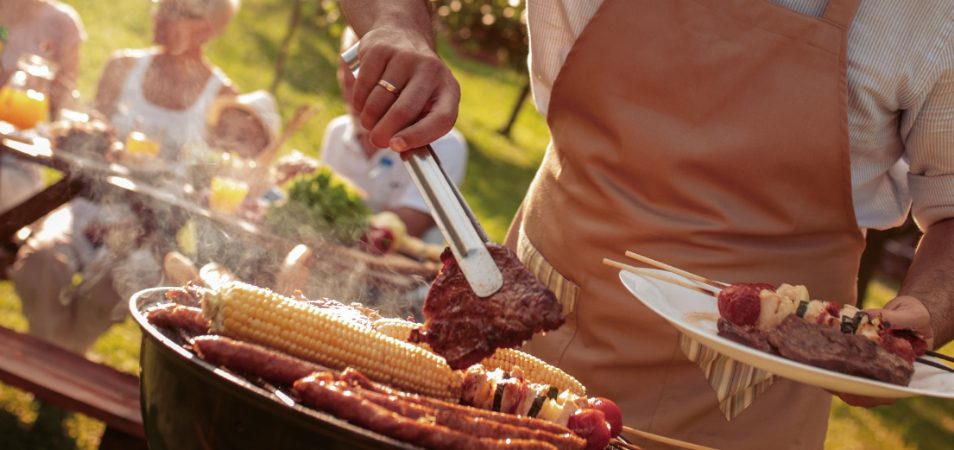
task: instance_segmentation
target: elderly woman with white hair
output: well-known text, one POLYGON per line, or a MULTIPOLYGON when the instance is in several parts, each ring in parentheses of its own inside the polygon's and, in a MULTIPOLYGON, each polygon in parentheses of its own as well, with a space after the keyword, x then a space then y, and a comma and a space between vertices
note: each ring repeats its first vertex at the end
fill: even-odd
POLYGON ((169 163, 182 160, 182 151, 189 143, 199 141, 203 136, 206 111, 218 95, 237 95, 228 78, 205 58, 204 51, 206 44, 222 33, 238 9, 238 0, 157 0, 154 14, 154 48, 135 50, 119 50, 108 63, 100 79, 96 99, 96 108, 108 117, 122 140, 132 131, 140 131, 161 145, 161 158, 169 163))
MULTIPOLYGON (((48 216, 20 250, 10 273, 29 323, 29 332, 75 352, 84 352, 114 323, 124 317, 124 297, 139 288, 160 283, 161 269, 150 246, 149 229, 140 219, 142 212, 134 212, 119 201, 106 206, 78 198, 48 216)), ((204 57, 205 44, 222 33, 237 11, 238 0, 157 0, 153 17, 155 48, 144 50, 125 50, 118 52, 106 66, 97 91, 96 106, 111 122, 121 140, 133 131, 141 131, 161 145, 160 158, 174 165, 184 159, 183 150, 188 144, 204 137, 206 111, 219 95, 236 95, 230 81, 204 57)))

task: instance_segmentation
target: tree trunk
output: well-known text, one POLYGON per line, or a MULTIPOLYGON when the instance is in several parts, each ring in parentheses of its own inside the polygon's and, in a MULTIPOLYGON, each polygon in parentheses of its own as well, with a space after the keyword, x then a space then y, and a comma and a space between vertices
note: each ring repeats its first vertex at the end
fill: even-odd
POLYGON ((285 67, 291 44, 294 37, 300 25, 304 0, 294 0, 293 7, 290 17, 286 33, 283 39, 275 62, 273 80, 269 89, 274 95, 284 75, 285 67))
POLYGON ((530 92, 531 84, 529 78, 524 85, 513 108, 508 121, 505 126, 497 131, 501 134, 509 138, 511 134, 512 128, 524 103, 530 92))

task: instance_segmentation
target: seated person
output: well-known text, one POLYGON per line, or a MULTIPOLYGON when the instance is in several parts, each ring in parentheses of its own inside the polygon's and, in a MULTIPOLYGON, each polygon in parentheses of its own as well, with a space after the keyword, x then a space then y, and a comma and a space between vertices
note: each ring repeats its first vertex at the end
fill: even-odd
MULTIPOLYGON (((349 179, 367 193, 367 204, 374 212, 393 211, 405 224, 409 235, 421 238, 430 243, 442 243, 443 239, 436 227, 425 202, 403 165, 399 155, 389 150, 375 147, 369 140, 369 131, 364 129, 351 113, 333 119, 327 127, 321 149, 321 160, 337 172, 349 179)), ((467 150, 466 143, 458 131, 452 131, 431 144, 438 156, 445 170, 455 184, 461 184, 466 170, 467 150)), ((343 62, 339 61, 338 78, 344 100, 350 107, 354 78, 343 62)), ((356 40, 354 33, 348 28, 342 36, 342 50, 350 47, 356 40)))
POLYGON ((85 36, 81 20, 73 8, 56 0, 3 0, 0 4, 0 86, 4 85, 16 70, 19 58, 26 54, 38 55, 55 65, 55 76, 50 87, 50 109, 52 118, 71 96, 75 86, 79 65, 79 50, 85 36))
POLYGON ((246 219, 256 219, 263 211, 257 200, 261 194, 271 186, 268 176, 270 163, 278 149, 281 120, 274 97, 268 92, 260 90, 237 96, 221 96, 210 107, 206 118, 207 124, 207 149, 209 153, 204 159, 214 161, 214 164, 203 165, 203 173, 193 174, 202 180, 195 180, 201 187, 209 186, 208 179, 216 175, 227 177, 248 185, 249 190, 242 209, 237 212, 246 219))
MULTIPOLYGON (((75 352, 85 352, 108 327, 123 317, 103 311, 124 310, 128 293, 159 282, 139 275, 140 271, 157 275, 162 272, 150 244, 150 226, 144 220, 151 207, 132 212, 122 199, 103 198, 94 202, 79 198, 58 209, 40 223, 38 230, 20 249, 9 274, 21 299, 29 324, 29 332, 75 352), (118 213, 107 214, 114 207, 118 213)), ((206 109, 219 94, 235 94, 227 79, 203 56, 205 44, 222 32, 237 10, 237 0, 159 0, 154 17, 154 40, 158 47, 148 51, 122 52, 108 63, 100 81, 96 99, 96 108, 110 119, 120 139, 141 125, 141 130, 161 143, 160 158, 171 164, 183 161, 182 150, 188 143, 203 139, 206 109)))
POLYGON ((40 221, 35 231, 18 252, 17 259, 9 271, 9 275, 21 300, 23 313, 29 322, 29 333, 71 351, 83 353, 114 323, 125 318, 125 295, 138 289, 126 287, 129 280, 156 285, 160 281, 158 276, 128 276, 131 270, 144 264, 127 264, 132 260, 139 261, 143 259, 141 249, 149 233, 143 226, 142 216, 145 212, 120 203, 101 206, 84 199, 76 199, 67 207, 61 207, 40 221))
POLYGON ((236 96, 223 96, 218 98, 209 109, 206 116, 208 143, 211 148, 230 153, 248 160, 256 160, 278 142, 281 120, 275 99, 269 92, 260 90, 236 96))
POLYGON ((95 102, 96 108, 109 119, 120 140, 125 140, 129 133, 137 130, 160 145, 159 157, 169 165, 183 164, 186 156, 183 151, 191 144, 201 142, 204 136, 206 111, 217 96, 237 94, 229 79, 204 56, 206 44, 223 32, 237 11, 238 0, 159 0, 153 19, 155 48, 140 50, 121 50, 109 61, 100 79, 95 102))
MULTIPOLYGON (((277 149, 281 124, 276 102, 272 95, 265 91, 257 91, 235 96, 219 96, 208 109, 206 120, 207 146, 202 150, 208 153, 201 158, 211 163, 196 166, 199 170, 191 174, 192 181, 201 189, 209 188, 211 177, 220 176, 232 178, 233 182, 246 184, 249 189, 245 200, 237 208, 233 213, 247 220, 258 221, 265 210, 259 195, 271 186, 268 175, 270 160, 277 149)), ((186 224, 177 234, 189 244, 180 243, 180 249, 184 254, 175 251, 165 254, 163 265, 167 278, 177 285, 198 278, 198 271, 190 256, 206 261, 210 261, 241 267, 257 267, 254 260, 260 257, 253 246, 236 245, 227 234, 221 233, 217 226, 202 220, 194 220, 186 224)))
MULTIPOLYGON (((2 0, 0 4, 0 87, 4 86, 17 68, 18 60, 25 55, 39 55, 57 67, 49 92, 51 117, 55 117, 74 89, 78 70, 80 46, 85 37, 81 21, 73 8, 54 0, 2 0)), ((3 155, 0 159, 0 212, 20 203, 42 187, 40 167, 3 155)))

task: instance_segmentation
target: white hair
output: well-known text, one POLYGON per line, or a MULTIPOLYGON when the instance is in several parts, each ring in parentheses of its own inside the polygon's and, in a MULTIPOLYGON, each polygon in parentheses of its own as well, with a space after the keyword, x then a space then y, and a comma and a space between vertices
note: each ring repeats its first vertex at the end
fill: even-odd
POLYGON ((241 5, 241 0, 153 0, 159 3, 166 1, 173 1, 190 12, 209 21, 217 26, 224 27, 239 10, 241 5))

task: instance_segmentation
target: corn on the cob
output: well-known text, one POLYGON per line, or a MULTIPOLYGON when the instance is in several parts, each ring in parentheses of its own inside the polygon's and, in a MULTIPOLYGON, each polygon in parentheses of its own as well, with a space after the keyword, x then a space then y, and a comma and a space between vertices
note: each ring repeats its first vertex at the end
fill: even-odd
POLYGON ((287 298, 268 290, 242 283, 233 283, 204 298, 203 309, 212 324, 212 330, 217 333, 273 348, 291 355, 339 370, 349 367, 359 370, 375 380, 398 388, 455 402, 459 401, 462 378, 461 374, 452 370, 442 358, 416 346, 339 319, 312 305, 287 298))
MULTIPOLYGON (((518 366, 522 371, 526 380, 535 383, 551 385, 563 391, 568 390, 573 393, 582 396, 586 394, 585 386, 573 377, 560 369, 524 352, 514 349, 499 349, 491 357, 484 359, 481 363, 486 369, 491 370, 499 368, 507 372, 511 372, 518 366)), ((400 319, 379 319, 373 323, 373 328, 384 334, 399 340, 407 341, 412 330, 418 328, 420 324, 400 319)))
POLYGON ((372 327, 376 330, 390 337, 403 341, 408 341, 412 330, 419 328, 420 324, 401 319, 391 318, 383 318, 374 321, 372 327))

